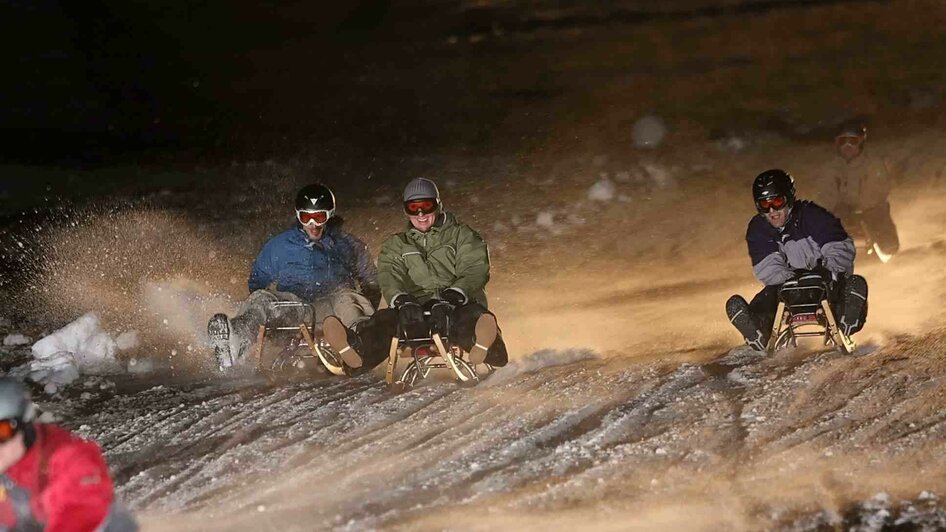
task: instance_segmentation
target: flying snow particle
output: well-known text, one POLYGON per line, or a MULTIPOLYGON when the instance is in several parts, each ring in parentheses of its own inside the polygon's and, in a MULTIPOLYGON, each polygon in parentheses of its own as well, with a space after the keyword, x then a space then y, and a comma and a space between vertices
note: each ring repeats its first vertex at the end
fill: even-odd
POLYGON ((538 214, 536 220, 536 225, 546 229, 550 229, 554 227, 554 216, 552 212, 545 211, 538 214))

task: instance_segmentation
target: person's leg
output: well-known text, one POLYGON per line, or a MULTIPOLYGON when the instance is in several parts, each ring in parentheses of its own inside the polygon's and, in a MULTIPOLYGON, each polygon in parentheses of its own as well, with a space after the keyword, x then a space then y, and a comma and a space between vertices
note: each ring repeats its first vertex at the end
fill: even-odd
POLYGON ((767 286, 753 298, 752 303, 747 303, 743 297, 736 295, 730 297, 726 304, 727 316, 731 322, 743 336, 747 344, 755 350, 764 351, 768 343, 774 321, 778 303, 778 286, 767 286))
POLYGON ((221 368, 227 368, 243 359, 247 350, 256 338, 259 327, 271 320, 281 320, 294 323, 303 321, 308 311, 305 307, 287 307, 275 310, 273 303, 282 301, 301 302, 299 298, 293 294, 285 292, 273 292, 266 290, 258 290, 251 293, 241 305, 236 315, 231 320, 224 314, 218 314, 212 317, 208 324, 208 335, 219 364, 221 368))
POLYGON ((370 318, 357 322, 353 330, 344 326, 341 319, 335 316, 329 316, 323 322, 323 331, 325 338, 336 353, 340 355, 348 366, 360 373, 370 371, 388 357, 391 340, 397 333, 398 321, 397 311, 393 309, 383 309, 374 313, 370 318))
POLYGON ((749 303, 749 309, 753 318, 763 332, 763 336, 767 342, 771 334, 776 317, 775 314, 778 308, 779 299, 778 294, 781 287, 777 285, 765 286, 749 303))
POLYGON ((353 290, 347 289, 340 289, 330 297, 332 310, 330 313, 319 316, 320 320, 325 316, 330 314, 339 318, 346 327, 351 328, 355 323, 364 319, 374 314, 375 310, 368 299, 361 294, 353 290))
POLYGON ((881 204, 864 211, 862 215, 862 219, 869 233, 871 238, 882 253, 889 256, 897 253, 899 249, 899 239, 896 226, 891 216, 889 202, 886 201, 881 204))
POLYGON ((476 303, 470 303, 459 307, 454 310, 450 333, 451 341, 459 345, 462 349, 470 354, 470 361, 475 364, 484 362, 495 367, 505 366, 508 362, 508 355, 505 344, 498 328, 496 317, 480 304, 476 303))
POLYGON ((859 275, 851 275, 842 278, 839 282, 840 286, 838 300, 833 305, 838 325, 845 336, 850 336, 862 329, 866 322, 868 307, 868 288, 866 279, 859 275))

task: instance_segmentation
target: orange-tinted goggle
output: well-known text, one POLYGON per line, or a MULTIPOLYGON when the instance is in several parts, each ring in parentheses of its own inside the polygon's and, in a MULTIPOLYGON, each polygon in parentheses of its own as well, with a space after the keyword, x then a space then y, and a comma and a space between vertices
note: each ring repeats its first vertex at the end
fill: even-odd
POLYGON ((767 198, 757 201, 757 207, 760 213, 766 213, 773 209, 776 210, 780 210, 786 206, 788 202, 787 198, 784 196, 776 196, 771 198, 767 198))
POLYGON ((438 207, 438 202, 434 199, 419 199, 405 202, 404 205, 404 209, 407 214, 411 216, 416 216, 429 214, 437 211, 438 207))
POLYGON ((0 443, 4 443, 12 439, 17 433, 20 427, 20 423, 15 419, 4 419, 0 421, 0 443))
POLYGON ((300 210, 297 213, 297 218, 302 225, 313 225, 320 226, 326 224, 331 215, 331 212, 324 210, 308 211, 300 210))

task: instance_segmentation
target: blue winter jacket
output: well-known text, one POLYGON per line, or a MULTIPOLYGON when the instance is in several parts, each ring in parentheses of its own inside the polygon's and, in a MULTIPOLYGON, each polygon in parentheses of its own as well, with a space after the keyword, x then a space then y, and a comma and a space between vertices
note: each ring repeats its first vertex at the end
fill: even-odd
POLYGON ((817 266, 819 259, 825 268, 833 272, 851 274, 854 267, 855 247, 838 218, 825 209, 810 201, 797 201, 792 208, 788 222, 780 229, 775 229, 762 214, 754 216, 748 226, 746 238, 755 276, 766 285, 780 285, 794 276, 794 270, 811 269, 817 266))
POLYGON ((377 277, 377 270, 365 243, 341 228, 342 220, 332 217, 319 241, 311 241, 299 224, 271 238, 264 246, 254 261, 248 282, 249 291, 269 288, 273 283, 275 290, 290 292, 308 302, 331 294, 341 288, 353 289, 360 288, 363 294, 376 306, 380 295, 377 277))

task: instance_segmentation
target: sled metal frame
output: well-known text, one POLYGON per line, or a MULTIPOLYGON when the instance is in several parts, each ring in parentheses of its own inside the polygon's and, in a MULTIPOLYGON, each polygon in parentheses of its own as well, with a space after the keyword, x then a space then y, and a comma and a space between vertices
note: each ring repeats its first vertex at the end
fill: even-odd
MULTIPOLYGON (((466 360, 464 351, 444 337, 437 333, 418 338, 407 338, 399 326, 397 336, 392 337, 390 346, 385 379, 390 388, 400 391, 413 387, 418 380, 427 378, 433 369, 450 369, 460 385, 474 386, 481 380, 475 366, 466 360), (411 358, 412 360, 398 377, 397 370, 398 358, 411 358)), ((493 371, 492 365, 483 364, 487 370, 487 374, 493 371)))
POLYGON ((315 327, 315 307, 309 303, 288 301, 278 301, 270 304, 272 309, 287 308, 307 308, 309 319, 297 325, 275 325, 264 324, 259 327, 255 352, 257 371, 272 373, 277 373, 302 361, 318 359, 320 364, 333 375, 347 375, 341 359, 331 348, 320 333, 315 327), (281 352, 277 354, 268 368, 264 368, 262 358, 267 335, 278 332, 297 332, 298 334, 291 337, 281 352), (299 350, 300 346, 307 349, 299 350))
POLYGON ((820 288, 822 292, 818 303, 801 303, 793 305, 787 305, 784 300, 783 291, 789 294, 793 291, 799 291, 817 289, 818 285, 799 286, 795 285, 785 286, 779 291, 779 302, 767 350, 770 355, 780 349, 790 346, 797 346, 797 339, 807 337, 821 337, 825 345, 834 345, 842 354, 851 355, 856 351, 856 343, 840 330, 827 298, 827 287, 821 283, 820 288))

